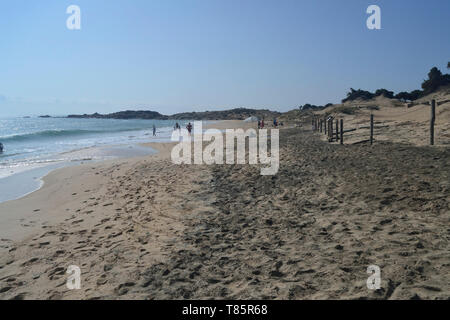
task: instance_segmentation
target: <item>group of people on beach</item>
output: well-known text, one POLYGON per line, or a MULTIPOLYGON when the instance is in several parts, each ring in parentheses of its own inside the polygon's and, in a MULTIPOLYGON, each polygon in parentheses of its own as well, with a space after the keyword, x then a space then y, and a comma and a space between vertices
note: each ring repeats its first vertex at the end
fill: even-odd
MULTIPOLYGON (((191 123, 189 122, 186 127, 187 131, 188 129, 189 134, 191 134, 192 128, 193 127, 191 123)), ((174 127, 174 130, 181 130, 181 127, 179 123, 177 122, 174 127)), ((156 136, 156 128, 154 124, 153 127, 153 136, 156 136)))
MULTIPOLYGON (((264 120, 263 118, 262 120, 258 120, 258 129, 263 129, 265 125, 264 120)), ((278 127, 279 125, 283 126, 283 122, 278 122, 276 118, 274 118, 273 121, 273 125, 274 127, 278 127)))
MULTIPOLYGON (((188 130, 189 135, 191 134, 193 126, 192 125, 190 121, 186 126, 187 132, 188 130)), ((179 123, 177 122, 174 127, 174 130, 181 130, 181 127, 179 123)))
POLYGON ((275 117, 273 121, 273 126, 275 127, 282 126, 284 125, 282 121, 278 122, 278 121, 275 117))

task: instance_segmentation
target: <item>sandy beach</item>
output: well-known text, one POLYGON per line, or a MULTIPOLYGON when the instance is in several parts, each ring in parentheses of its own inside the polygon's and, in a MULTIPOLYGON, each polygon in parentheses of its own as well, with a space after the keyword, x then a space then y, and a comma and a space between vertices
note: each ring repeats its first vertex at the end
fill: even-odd
MULTIPOLYGON (((160 152, 156 155, 86 164, 55 170, 45 177, 45 184, 41 189, 21 199, 0 204, 0 299, 448 299, 450 295, 449 205, 450 201, 450 152, 449 148, 420 146, 380 140, 375 146, 329 144, 306 123, 303 127, 288 127, 280 131, 280 170, 276 176, 261 176, 257 165, 174 165, 169 158, 173 143, 153 143, 149 145, 160 152), (381 268, 381 289, 373 291, 366 288, 367 267, 373 263, 381 268), (66 270, 71 264, 81 267, 81 290, 68 290, 66 270)), ((211 125, 219 129, 250 126, 240 121, 225 121, 211 125)))

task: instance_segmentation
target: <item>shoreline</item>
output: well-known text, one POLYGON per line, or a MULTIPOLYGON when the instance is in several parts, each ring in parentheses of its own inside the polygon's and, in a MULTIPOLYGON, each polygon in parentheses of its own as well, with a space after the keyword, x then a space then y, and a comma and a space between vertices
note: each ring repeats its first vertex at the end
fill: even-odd
POLYGON ((152 148, 145 147, 145 144, 126 144, 99 146, 76 149, 62 153, 66 155, 70 154, 74 155, 79 154, 79 156, 72 160, 56 160, 46 164, 43 164, 34 168, 25 169, 7 176, 0 178, 0 204, 8 201, 19 200, 25 196, 38 190, 44 185, 44 177, 53 171, 62 168, 80 165, 124 158, 130 158, 152 154, 156 151, 152 148), (128 155, 131 149, 132 154, 128 155))
MULTIPOLYGON (((160 141, 144 142, 128 144, 100 145, 99 146, 79 148, 63 152, 57 155, 73 156, 73 160, 55 160, 48 163, 39 165, 33 168, 25 169, 0 178, 0 204, 9 201, 19 200, 24 197, 40 189, 44 184, 44 177, 53 171, 57 169, 79 165, 86 163, 93 163, 125 158, 131 158, 155 154, 155 149, 148 146, 151 144, 170 143, 170 137, 168 141, 165 138, 160 141), (132 155, 127 154, 131 148, 135 149, 132 155), (11 190, 11 184, 15 185, 15 190, 11 190), (142 146, 151 150, 142 150, 142 146)), ((225 120, 217 121, 203 120, 203 128, 206 129, 213 127, 220 130, 227 128, 229 123, 239 123, 239 120, 225 120)))

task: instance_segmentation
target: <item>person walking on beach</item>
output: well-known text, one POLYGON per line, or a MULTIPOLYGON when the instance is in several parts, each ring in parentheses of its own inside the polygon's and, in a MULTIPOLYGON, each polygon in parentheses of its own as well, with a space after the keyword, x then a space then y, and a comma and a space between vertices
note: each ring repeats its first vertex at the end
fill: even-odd
POLYGON ((262 119, 261 122, 261 129, 265 128, 264 127, 264 119, 262 119))
POLYGON ((154 123, 153 126, 153 136, 156 136, 156 127, 154 123))
POLYGON ((191 135, 192 128, 192 124, 189 122, 187 126, 186 125, 186 129, 188 130, 189 135, 191 135))
POLYGON ((3 152, 4 147, 2 143, 0 141, 0 153, 4 153, 3 152))
POLYGON ((261 122, 262 121, 258 120, 258 124, 256 125, 258 125, 258 129, 262 128, 261 127, 261 122))

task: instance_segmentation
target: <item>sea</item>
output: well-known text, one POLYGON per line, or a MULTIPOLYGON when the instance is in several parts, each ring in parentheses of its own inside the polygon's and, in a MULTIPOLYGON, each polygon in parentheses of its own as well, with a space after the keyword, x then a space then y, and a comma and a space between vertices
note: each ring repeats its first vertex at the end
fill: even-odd
POLYGON ((188 121, 165 120, 148 120, 90 119, 55 117, 46 118, 36 117, 17 117, 15 118, 0 118, 0 141, 3 145, 4 149, 0 156, 0 202, 16 199, 36 190, 42 185, 42 177, 52 170, 69 165, 126 157, 141 156, 156 153, 154 149, 142 146, 141 143, 154 142, 169 142, 176 122, 184 127, 188 121), (156 128, 156 136, 153 136, 153 124, 156 128))

